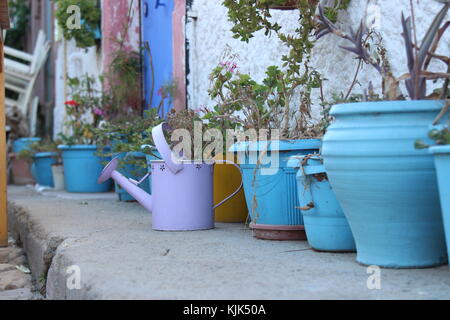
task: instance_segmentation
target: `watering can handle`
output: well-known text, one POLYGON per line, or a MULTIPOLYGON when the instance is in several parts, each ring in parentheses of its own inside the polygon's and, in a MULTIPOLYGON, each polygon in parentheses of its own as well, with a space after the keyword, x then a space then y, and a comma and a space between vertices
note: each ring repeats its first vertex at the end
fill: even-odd
POLYGON ((220 162, 233 165, 234 166, 238 169, 241 176, 241 182, 239 188, 229 196, 223 200, 213 207, 213 209, 215 209, 220 206, 233 197, 241 190, 243 186, 242 173, 241 168, 235 163, 231 161, 225 160, 216 160, 216 162, 220 162))
POLYGON ((156 147, 162 158, 171 171, 175 174, 183 169, 183 165, 179 160, 175 158, 170 147, 167 142, 164 135, 164 130, 163 126, 166 125, 164 122, 157 126, 152 129, 152 136, 156 147))

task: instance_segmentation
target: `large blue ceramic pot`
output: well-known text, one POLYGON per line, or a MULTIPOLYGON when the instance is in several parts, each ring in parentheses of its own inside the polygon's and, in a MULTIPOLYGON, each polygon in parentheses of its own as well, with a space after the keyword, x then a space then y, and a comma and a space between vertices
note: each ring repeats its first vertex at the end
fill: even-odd
MULTIPOLYGON (((111 157, 103 157, 97 154, 97 147, 93 145, 73 145, 71 146, 61 145, 57 147, 62 151, 62 157, 64 168, 64 175, 66 191, 76 193, 92 193, 107 192, 111 190, 112 186, 111 180, 110 180, 98 185, 97 181, 103 169, 103 162, 107 162, 111 160, 111 157)), ((105 150, 106 154, 109 150, 105 150)))
POLYGON ((446 240, 449 257, 450 255, 450 145, 446 145, 444 146, 435 146, 430 148, 430 152, 435 155, 434 156, 435 163, 437 174, 439 188, 442 211, 443 216, 444 228, 446 235, 446 240))
POLYGON ((234 145, 229 151, 237 152, 238 161, 243 173, 244 192, 251 220, 251 228, 255 230, 255 236, 258 238, 276 240, 294 240, 305 239, 304 225, 301 212, 298 208, 297 185, 296 177, 297 169, 288 166, 287 162, 292 155, 305 155, 319 152, 322 140, 316 139, 308 140, 293 140, 249 142, 241 142, 234 145), (258 157, 261 164, 257 166, 258 157))
POLYGON ((428 135, 429 127, 443 106, 443 101, 403 101, 369 102, 335 105, 330 114, 336 118, 324 138, 322 153, 326 170, 333 189, 345 213, 355 239, 357 250, 357 261, 363 264, 397 268, 430 267, 447 263, 447 256, 441 211, 433 158, 426 150, 415 149, 414 144, 417 139, 430 142, 428 135))
POLYGON ((36 153, 33 157, 33 167, 32 171, 35 178, 38 184, 42 186, 54 187, 53 175, 52 170, 52 165, 57 162, 57 152, 43 152, 41 153, 36 153))

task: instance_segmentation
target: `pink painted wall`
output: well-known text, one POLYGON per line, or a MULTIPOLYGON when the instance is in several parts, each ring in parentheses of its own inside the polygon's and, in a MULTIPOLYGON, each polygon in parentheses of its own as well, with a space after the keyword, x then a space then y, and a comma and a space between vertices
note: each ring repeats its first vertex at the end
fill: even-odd
POLYGON ((186 4, 186 0, 174 0, 175 4, 173 15, 173 64, 174 80, 177 84, 177 92, 174 101, 174 110, 181 110, 186 108, 186 79, 185 56, 185 26, 186 4))
POLYGON ((125 49, 131 51, 139 51, 140 45, 140 21, 139 0, 102 0, 102 52, 103 70, 106 70, 111 60, 111 53, 118 49, 118 43, 113 39, 121 39, 125 36, 125 49), (130 9, 132 5, 131 18, 131 22, 127 35, 124 31, 128 21, 128 13, 130 9))

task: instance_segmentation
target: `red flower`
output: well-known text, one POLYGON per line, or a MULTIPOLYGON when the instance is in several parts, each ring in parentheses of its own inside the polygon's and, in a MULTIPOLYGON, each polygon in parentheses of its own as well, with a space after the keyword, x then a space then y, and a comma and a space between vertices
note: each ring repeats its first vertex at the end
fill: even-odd
POLYGON ((68 106, 78 106, 79 104, 74 100, 68 100, 70 101, 66 101, 64 104, 68 106))

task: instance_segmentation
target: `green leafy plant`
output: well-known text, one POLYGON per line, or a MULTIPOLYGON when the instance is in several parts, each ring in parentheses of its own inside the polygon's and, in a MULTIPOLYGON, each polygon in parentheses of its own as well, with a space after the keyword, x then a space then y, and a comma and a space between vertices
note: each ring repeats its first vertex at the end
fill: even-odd
POLYGON ((140 85, 141 75, 141 58, 139 53, 135 51, 127 51, 120 48, 112 53, 112 60, 107 71, 103 74, 104 84, 105 84, 103 93, 105 106, 109 111, 109 117, 121 116, 129 114, 142 115, 141 83, 140 85))
POLYGON ((8 3, 12 25, 12 28, 8 30, 6 36, 5 41, 5 45, 14 48, 18 50, 24 51, 26 46, 25 41, 26 40, 25 36, 27 33, 27 28, 29 20, 30 14, 30 9, 27 1, 23 0, 9 0, 8 3))
POLYGON ((82 77, 68 78, 68 84, 72 99, 65 102, 66 108, 66 113, 68 118, 65 124, 70 130, 69 134, 60 133, 60 137, 63 142, 68 145, 81 144, 86 144, 90 145, 100 141, 96 134, 96 129, 108 113, 104 108, 102 92, 98 88, 99 85, 96 79, 86 74, 82 77))
MULTIPOLYGON (((211 110, 207 110, 204 119, 208 120, 211 127, 216 127, 224 129, 234 129, 238 127, 245 129, 281 129, 282 138, 292 138, 314 136, 320 135, 312 125, 307 123, 307 117, 311 117, 308 108, 301 109, 305 106, 301 102, 298 108, 291 108, 292 98, 296 89, 302 84, 291 80, 287 74, 283 72, 276 66, 271 66, 267 69, 265 78, 260 84, 247 75, 234 70, 235 63, 226 62, 219 65, 211 74, 212 84, 208 94, 218 103, 211 110), (294 118, 295 124, 291 124, 294 118)), ((320 78, 313 76, 313 79, 308 79, 308 87, 304 91, 320 86, 320 78)))
POLYGON ((109 117, 119 117, 130 114, 135 115, 142 115, 143 104, 142 97, 142 86, 141 81, 142 77, 141 52, 130 50, 126 43, 133 18, 133 10, 134 0, 130 0, 129 3, 127 19, 125 19, 120 33, 112 39, 115 43, 115 47, 110 56, 111 61, 107 69, 103 75, 104 91, 105 103, 110 111, 109 117))
MULTIPOLYGON (((226 0, 222 2, 228 10, 228 18, 233 23, 232 32, 234 38, 247 42, 254 36, 255 32, 263 30, 266 36, 275 34, 278 38, 288 49, 288 54, 281 56, 282 67, 269 66, 266 71, 266 78, 260 83, 251 78, 250 74, 244 74, 232 68, 236 63, 233 58, 223 61, 211 73, 212 84, 208 94, 218 103, 204 117, 213 125, 219 125, 225 128, 240 126, 246 129, 251 128, 260 129, 281 128, 281 138, 305 138, 318 137, 322 134, 312 122, 311 111, 311 96, 314 89, 321 88, 323 77, 310 65, 311 55, 315 42, 312 36, 317 28, 315 14, 319 1, 311 0, 303 0, 289 1, 289 3, 295 2, 299 12, 298 25, 293 34, 283 33, 280 25, 276 21, 272 21, 270 6, 283 4, 287 1, 251 0, 226 0)), ((335 19, 339 10, 346 9, 351 1, 335 1, 328 5, 330 18, 335 19)))
POLYGON ((99 30, 101 21, 101 9, 99 0, 53 0, 56 5, 56 9, 55 13, 56 19, 63 32, 64 38, 68 40, 73 39, 75 40, 77 46, 81 48, 87 48, 96 45, 96 36, 99 30), (67 26, 67 22, 73 14, 73 12, 68 12, 68 7, 75 5, 79 7, 82 21, 81 28, 70 28, 67 26))
MULTIPOLYGON (((436 145, 450 145, 450 122, 445 126, 441 126, 437 128, 432 129, 429 133, 428 135, 430 139, 434 140, 436 145)), ((430 145, 421 140, 417 140, 415 143, 415 147, 418 149, 425 149, 430 147, 430 145)))
POLYGON ((21 150, 18 155, 18 158, 30 162, 34 161, 33 160, 33 156, 37 154, 38 153, 53 152, 57 153, 58 164, 62 163, 61 158, 61 153, 59 149, 58 150, 58 145, 60 145, 62 141, 60 140, 56 140, 54 141, 50 139, 45 139, 45 140, 33 143, 28 149, 21 150))
POLYGON ((163 121, 159 117, 156 109, 152 108, 144 112, 144 117, 133 115, 118 117, 106 122, 99 128, 94 131, 97 139, 102 142, 97 145, 101 151, 105 145, 111 145, 111 153, 102 153, 106 156, 113 156, 122 153, 127 154, 119 162, 119 168, 128 165, 135 165, 143 168, 147 168, 147 164, 145 160, 132 157, 128 155, 133 152, 140 152, 151 155, 156 156, 151 148, 142 149, 142 145, 154 145, 151 132, 154 127, 163 121))

